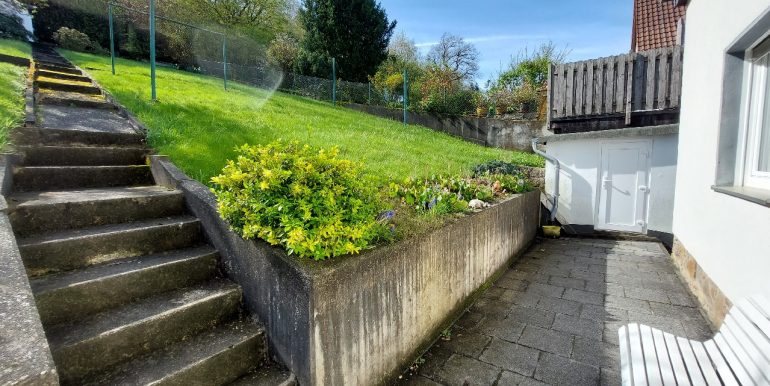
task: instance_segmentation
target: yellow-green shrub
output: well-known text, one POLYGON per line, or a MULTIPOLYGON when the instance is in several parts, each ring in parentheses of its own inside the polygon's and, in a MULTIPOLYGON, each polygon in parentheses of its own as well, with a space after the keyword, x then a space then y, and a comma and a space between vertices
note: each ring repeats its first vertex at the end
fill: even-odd
POLYGON ((260 238, 271 244, 284 246, 289 253, 318 260, 358 252, 367 247, 387 229, 376 220, 380 207, 376 188, 363 173, 361 165, 348 160, 340 159, 336 147, 330 150, 316 149, 296 143, 275 142, 265 146, 243 146, 238 149, 238 159, 229 161, 220 175, 211 179, 214 185, 212 190, 217 197, 220 214, 234 230, 247 239, 260 238))

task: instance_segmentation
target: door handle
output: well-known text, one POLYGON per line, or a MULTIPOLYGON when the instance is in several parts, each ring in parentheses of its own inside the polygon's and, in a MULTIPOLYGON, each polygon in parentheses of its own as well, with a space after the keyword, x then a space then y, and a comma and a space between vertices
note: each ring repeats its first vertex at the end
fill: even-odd
POLYGON ((639 186, 639 190, 643 192, 647 193, 651 190, 646 186, 642 185, 643 186, 639 186))

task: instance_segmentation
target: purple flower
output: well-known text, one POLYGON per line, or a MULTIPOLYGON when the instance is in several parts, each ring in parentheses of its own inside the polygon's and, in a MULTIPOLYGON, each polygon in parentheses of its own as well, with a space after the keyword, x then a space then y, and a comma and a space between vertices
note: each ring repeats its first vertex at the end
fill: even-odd
POLYGON ((428 204, 428 208, 429 210, 433 208, 437 203, 437 199, 435 196, 428 204))
POLYGON ((395 212, 392 210, 387 210, 382 212, 378 215, 376 219, 381 222, 386 222, 390 220, 395 216, 395 212))

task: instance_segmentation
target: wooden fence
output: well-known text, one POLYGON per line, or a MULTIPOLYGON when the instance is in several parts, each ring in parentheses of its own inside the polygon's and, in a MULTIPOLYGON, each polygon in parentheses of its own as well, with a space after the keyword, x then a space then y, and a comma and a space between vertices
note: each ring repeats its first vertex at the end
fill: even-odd
POLYGON ((632 113, 642 112, 671 111, 679 108, 680 102, 682 58, 682 46, 671 47, 629 54, 551 66, 549 78, 549 117, 551 121, 570 119, 591 118, 608 115, 625 116, 625 125, 630 124, 632 113))

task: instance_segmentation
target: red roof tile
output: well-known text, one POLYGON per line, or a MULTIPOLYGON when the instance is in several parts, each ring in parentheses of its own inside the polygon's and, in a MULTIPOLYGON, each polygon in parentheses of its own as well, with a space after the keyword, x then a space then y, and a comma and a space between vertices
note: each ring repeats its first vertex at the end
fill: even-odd
POLYGON ((672 46, 677 44, 677 24, 679 20, 685 16, 686 9, 686 5, 676 5, 677 0, 634 0, 634 15, 632 43, 632 51, 641 51, 664 47, 672 46))

